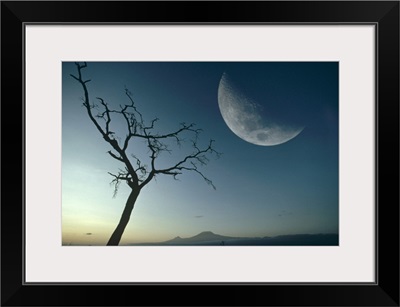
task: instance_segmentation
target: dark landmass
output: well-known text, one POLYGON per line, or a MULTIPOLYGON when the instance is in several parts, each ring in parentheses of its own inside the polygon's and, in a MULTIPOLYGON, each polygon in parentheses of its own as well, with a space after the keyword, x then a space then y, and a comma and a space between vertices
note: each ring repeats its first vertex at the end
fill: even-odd
POLYGON ((217 245, 234 246, 338 246, 339 242, 338 234, 307 234, 285 235, 270 237, 233 237, 216 234, 210 231, 206 231, 192 237, 186 238, 176 237, 173 239, 167 241, 155 243, 144 243, 128 244, 131 246, 213 246, 217 245))

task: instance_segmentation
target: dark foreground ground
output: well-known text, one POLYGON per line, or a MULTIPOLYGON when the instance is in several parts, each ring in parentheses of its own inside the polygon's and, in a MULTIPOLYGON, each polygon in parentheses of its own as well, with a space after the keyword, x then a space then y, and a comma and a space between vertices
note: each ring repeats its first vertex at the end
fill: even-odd
POLYGON ((232 237, 215 234, 211 232, 203 232, 195 236, 188 238, 177 237, 168 241, 153 243, 146 243, 128 244, 132 246, 213 246, 217 245, 236 246, 339 246, 339 238, 338 234, 306 234, 286 235, 271 237, 232 237))

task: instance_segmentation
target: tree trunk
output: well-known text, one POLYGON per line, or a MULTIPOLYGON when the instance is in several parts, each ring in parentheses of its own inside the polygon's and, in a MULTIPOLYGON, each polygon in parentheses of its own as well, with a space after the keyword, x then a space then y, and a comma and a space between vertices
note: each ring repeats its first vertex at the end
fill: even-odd
POLYGON ((140 191, 139 189, 133 189, 130 194, 127 201, 123 212, 120 220, 116 228, 110 238, 107 244, 107 246, 115 246, 119 245, 122 235, 129 221, 131 213, 140 191))

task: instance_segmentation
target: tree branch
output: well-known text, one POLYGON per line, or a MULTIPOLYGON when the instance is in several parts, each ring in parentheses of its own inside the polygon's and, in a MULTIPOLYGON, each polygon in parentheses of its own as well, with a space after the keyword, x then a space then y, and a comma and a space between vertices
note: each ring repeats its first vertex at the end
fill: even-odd
POLYGON ((181 123, 179 128, 169 133, 160 134, 155 131, 158 118, 151 120, 147 125, 141 114, 136 107, 131 92, 125 88, 125 95, 127 96, 129 103, 124 105, 119 105, 119 110, 110 108, 108 103, 102 98, 96 97, 103 111, 99 111, 96 117, 105 121, 103 128, 93 115, 92 110, 99 106, 90 104, 89 95, 87 84, 91 80, 83 80, 82 75, 82 69, 87 67, 86 61, 83 64, 75 63, 77 70, 77 76, 71 74, 72 77, 81 84, 84 92, 83 105, 86 109, 88 116, 105 141, 110 144, 114 152, 110 150, 108 153, 112 158, 124 164, 125 170, 120 170, 117 174, 109 173, 114 179, 110 182, 115 185, 114 192, 115 196, 122 181, 126 181, 132 189, 141 189, 153 179, 157 174, 171 175, 175 179, 185 171, 192 171, 198 174, 210 185, 215 189, 214 184, 198 168, 205 165, 209 162, 208 155, 215 155, 219 157, 220 153, 214 150, 213 145, 214 141, 210 140, 209 144, 204 148, 200 148, 197 143, 199 135, 202 130, 195 128, 195 124, 191 124, 181 123), (194 150, 191 154, 187 155, 171 167, 163 168, 158 169, 156 165, 157 158, 164 152, 172 153, 169 147, 169 140, 175 141, 179 148, 186 140, 183 138, 186 134, 191 135, 191 143, 194 150), (134 160, 133 164, 126 154, 130 141, 134 138, 144 140, 148 148, 150 163, 148 166, 135 156, 131 155, 134 160), (114 132, 110 130, 112 121, 117 116, 121 116, 126 125, 126 135, 121 146, 120 146, 114 132))
POLYGON ((207 147, 203 149, 198 148, 196 140, 191 142, 195 150, 192 154, 186 156, 181 160, 174 165, 168 168, 160 169, 156 169, 152 163, 153 176, 158 174, 171 175, 177 180, 177 176, 182 174, 182 171, 193 171, 200 175, 205 181, 215 189, 216 188, 210 179, 209 179, 197 168, 206 164, 209 160, 205 154, 215 154, 218 158, 221 154, 216 151, 213 147, 214 140, 210 140, 210 141, 207 147))
POLYGON ((121 156, 116 156, 115 154, 110 151, 108 151, 109 155, 115 159, 121 162, 124 162, 123 158, 119 157, 121 156))

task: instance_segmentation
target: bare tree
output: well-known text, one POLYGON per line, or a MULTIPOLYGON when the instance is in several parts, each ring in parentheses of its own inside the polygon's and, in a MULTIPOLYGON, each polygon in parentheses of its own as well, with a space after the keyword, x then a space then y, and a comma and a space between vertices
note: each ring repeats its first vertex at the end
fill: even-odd
POLYGON ((198 168, 207 164, 211 154, 219 158, 219 154, 213 147, 214 141, 210 140, 206 146, 202 147, 198 146, 198 139, 201 129, 197 129, 194 124, 181 123, 178 129, 169 133, 161 134, 154 130, 158 117, 146 124, 142 115, 136 107, 131 93, 125 89, 128 104, 120 105, 118 110, 110 108, 109 104, 101 98, 96 97, 97 104, 90 101, 87 83, 92 80, 84 80, 82 76, 82 70, 87 67, 87 62, 81 64, 76 62, 77 75, 70 75, 81 84, 84 93, 83 104, 91 121, 103 138, 112 148, 107 152, 112 158, 120 162, 124 167, 116 173, 108 173, 113 177, 112 182, 114 186, 114 197, 117 193, 121 182, 126 182, 131 190, 118 225, 112 234, 107 245, 118 245, 129 220, 136 201, 143 187, 158 175, 169 175, 175 179, 185 171, 191 171, 196 173, 215 189, 213 183, 198 168), (192 147, 191 152, 168 167, 158 168, 156 162, 161 153, 166 152, 171 153, 170 144, 171 139, 180 148, 183 143, 189 143, 192 147), (141 139, 147 147, 149 155, 148 164, 146 164, 132 153, 128 159, 127 151, 129 143, 134 139, 141 139), (111 121, 118 118, 126 123, 126 133, 123 138, 117 137, 111 129, 111 121), (190 140, 183 139, 184 134, 191 134, 190 140))

